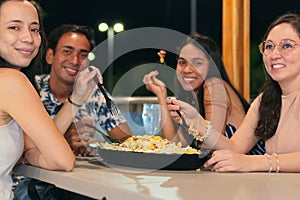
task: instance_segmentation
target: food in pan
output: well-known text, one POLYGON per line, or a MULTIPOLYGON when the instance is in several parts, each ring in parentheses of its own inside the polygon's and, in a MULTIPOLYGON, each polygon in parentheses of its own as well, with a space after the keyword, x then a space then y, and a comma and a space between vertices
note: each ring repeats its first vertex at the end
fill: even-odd
POLYGON ((102 148, 106 149, 124 151, 138 152, 149 153, 155 153, 176 154, 201 154, 200 150, 195 149, 189 146, 183 147, 180 142, 178 143, 172 142, 166 139, 159 136, 142 135, 144 136, 136 135, 138 136, 133 136, 129 138, 122 143, 118 144, 119 143, 108 144, 110 143, 103 143, 102 148))

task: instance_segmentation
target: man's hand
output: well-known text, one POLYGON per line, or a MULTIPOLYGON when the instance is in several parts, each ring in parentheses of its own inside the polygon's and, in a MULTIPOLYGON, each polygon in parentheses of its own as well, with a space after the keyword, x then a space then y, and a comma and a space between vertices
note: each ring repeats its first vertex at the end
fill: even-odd
POLYGON ((75 155, 80 155, 85 156, 90 154, 90 149, 88 145, 90 143, 94 140, 93 135, 95 130, 93 127, 95 126, 95 122, 93 120, 87 119, 80 119, 75 125, 73 122, 67 131, 64 136, 71 147, 75 155))
POLYGON ((96 85, 95 80, 94 82, 94 77, 97 76, 99 82, 103 84, 103 78, 101 73, 97 67, 93 66, 88 66, 89 62, 84 62, 82 67, 80 68, 82 68, 78 74, 76 81, 73 88, 72 96, 72 100, 78 104, 81 105, 86 101, 92 92, 96 85))

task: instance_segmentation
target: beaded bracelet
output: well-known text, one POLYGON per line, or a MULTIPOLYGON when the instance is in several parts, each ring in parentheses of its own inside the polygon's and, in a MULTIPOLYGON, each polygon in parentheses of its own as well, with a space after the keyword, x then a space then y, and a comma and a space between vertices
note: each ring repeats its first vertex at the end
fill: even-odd
POLYGON ((276 153, 272 153, 273 156, 275 157, 276 161, 275 160, 276 164, 276 172, 277 174, 280 170, 280 163, 278 155, 276 153))
POLYGON ((73 105, 77 107, 81 107, 83 105, 81 104, 74 103, 71 99, 71 96, 69 96, 68 99, 69 102, 73 105))
POLYGON ((267 156, 269 164, 269 171, 267 172, 272 172, 273 170, 273 165, 271 157, 269 154, 265 153, 266 157, 267 156))
POLYGON ((206 128, 205 128, 206 130, 204 134, 201 136, 198 132, 198 135, 196 136, 193 137, 201 143, 203 143, 206 138, 208 138, 212 131, 212 125, 210 121, 206 120, 206 128))

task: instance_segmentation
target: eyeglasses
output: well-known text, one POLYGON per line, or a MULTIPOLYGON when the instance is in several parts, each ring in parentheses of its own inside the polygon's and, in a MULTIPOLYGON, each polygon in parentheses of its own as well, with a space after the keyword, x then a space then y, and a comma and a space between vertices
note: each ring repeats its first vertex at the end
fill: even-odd
POLYGON ((276 44, 274 44, 274 42, 270 40, 260 42, 259 49, 261 53, 262 54, 266 56, 270 55, 274 50, 276 46, 278 46, 278 51, 283 54, 286 55, 290 54, 296 47, 298 45, 295 41, 289 40, 282 40, 278 45, 276 44))

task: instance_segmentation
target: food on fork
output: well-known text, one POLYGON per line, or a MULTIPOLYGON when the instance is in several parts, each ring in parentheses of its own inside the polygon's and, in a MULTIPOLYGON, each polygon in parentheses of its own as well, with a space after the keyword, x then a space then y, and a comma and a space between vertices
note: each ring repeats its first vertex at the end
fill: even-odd
POLYGON ((160 63, 163 64, 165 63, 165 60, 164 59, 166 55, 166 51, 162 50, 161 50, 157 53, 160 58, 160 63))

